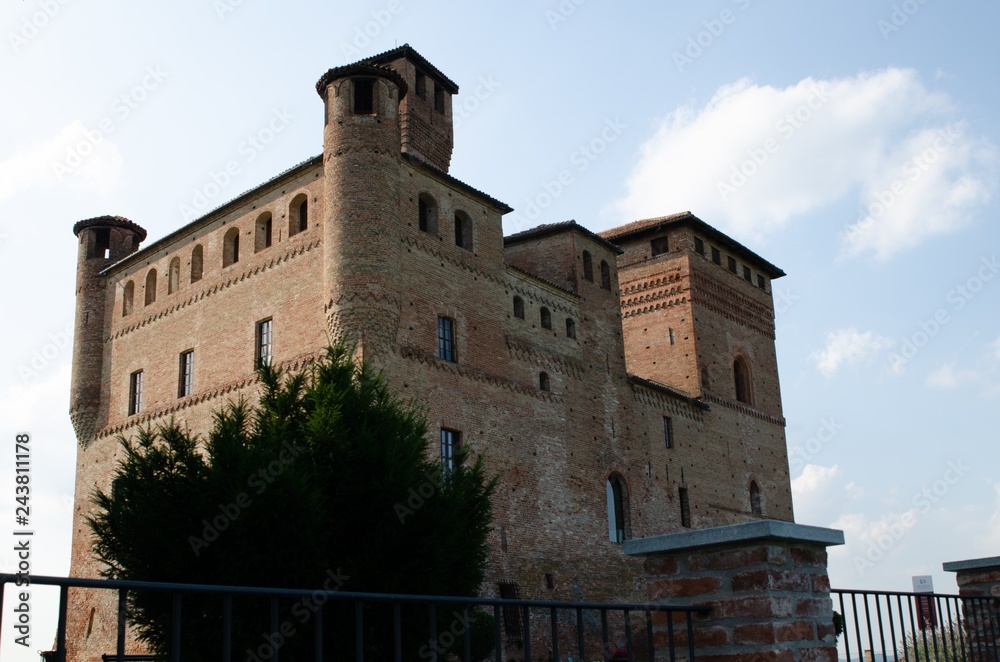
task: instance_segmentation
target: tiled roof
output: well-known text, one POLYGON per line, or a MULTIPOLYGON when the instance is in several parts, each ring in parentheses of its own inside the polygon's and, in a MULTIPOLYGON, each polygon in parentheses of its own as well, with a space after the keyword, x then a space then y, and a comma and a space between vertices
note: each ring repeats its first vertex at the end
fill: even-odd
POLYGON ((79 232, 88 227, 97 226, 110 227, 123 227, 134 231, 138 236, 140 241, 146 240, 147 232, 142 227, 127 218, 120 216, 105 215, 79 221, 73 225, 73 232, 75 236, 79 236, 79 232))
POLYGON ((376 64, 364 61, 330 69, 322 75, 316 84, 317 93, 324 98, 326 87, 335 79, 353 75, 370 75, 388 78, 398 85, 400 99, 405 95, 408 87, 404 79, 398 73, 387 67, 380 66, 376 64))
POLYGON ((593 232, 579 224, 574 219, 556 223, 539 225, 533 228, 510 235, 504 238, 504 246, 522 241, 568 230, 576 230, 593 239, 618 254, 624 253, 623 250, 600 235, 593 232))
POLYGON ((446 76, 407 43, 391 50, 366 58, 360 62, 371 62, 375 64, 384 64, 402 58, 409 59, 419 66, 422 71, 430 75, 443 85, 450 94, 454 95, 458 93, 459 89, 458 85, 446 76))

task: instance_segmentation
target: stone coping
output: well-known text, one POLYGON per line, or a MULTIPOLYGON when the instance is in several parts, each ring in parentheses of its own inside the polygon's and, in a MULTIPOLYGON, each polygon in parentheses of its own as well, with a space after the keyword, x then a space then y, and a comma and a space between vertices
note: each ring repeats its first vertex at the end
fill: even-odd
POLYGON ((753 522, 688 531, 645 538, 624 541, 623 548, 626 554, 635 556, 680 551, 702 547, 768 540, 783 540, 816 544, 827 546, 844 544, 845 540, 843 531, 776 520, 763 520, 753 522))
POLYGON ((990 557, 978 559, 950 562, 946 562, 942 564, 943 570, 950 572, 956 572, 968 570, 976 570, 994 567, 1000 567, 1000 556, 996 557, 990 557))

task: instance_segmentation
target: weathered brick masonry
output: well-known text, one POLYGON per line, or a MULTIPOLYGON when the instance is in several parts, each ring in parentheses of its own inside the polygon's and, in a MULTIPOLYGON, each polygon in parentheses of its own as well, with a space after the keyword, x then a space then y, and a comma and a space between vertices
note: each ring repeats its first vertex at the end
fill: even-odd
MULTIPOLYGON (((71 415, 79 440, 72 575, 97 576, 87 518, 95 488, 107 489, 119 450, 115 437, 175 418, 200 435, 211 429, 212 413, 239 396, 253 400, 259 322, 270 320, 272 362, 283 367, 303 366, 335 339, 347 339, 386 374, 394 390, 427 406, 432 440, 448 428, 499 477, 487 595, 497 595, 497 582, 516 582, 523 597, 632 601, 645 596, 642 564, 613 539, 616 525, 627 539, 769 518, 793 520, 774 344, 774 315, 769 283, 783 272, 689 213, 634 223, 599 235, 574 222, 549 225, 504 238, 500 219, 511 208, 451 176, 452 98, 459 88, 411 48, 405 46, 365 61, 331 70, 316 85, 325 107, 324 152, 140 250, 146 232, 127 219, 103 217, 80 222, 73 228, 80 241, 71 415), (454 360, 439 356, 439 316, 454 324, 454 360), (608 481, 621 486, 622 518, 609 529, 608 481), (193 351, 193 373, 187 393, 181 354, 193 351), (141 401, 135 414, 134 387, 141 370, 141 401)), ((113 648, 115 597, 75 591, 68 619, 72 659, 90 659, 113 648)))

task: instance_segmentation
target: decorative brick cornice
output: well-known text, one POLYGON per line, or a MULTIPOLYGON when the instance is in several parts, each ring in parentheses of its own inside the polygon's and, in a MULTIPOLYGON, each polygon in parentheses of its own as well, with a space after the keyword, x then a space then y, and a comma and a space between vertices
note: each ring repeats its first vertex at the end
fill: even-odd
POLYGON ((723 398, 715 394, 708 392, 704 392, 702 398, 707 401, 736 411, 742 414, 756 418, 776 425, 785 426, 787 421, 782 417, 778 417, 767 414, 749 405, 732 400, 723 398))
POLYGON ((506 337, 506 342, 510 356, 530 364, 541 367, 581 380, 585 377, 585 369, 582 361, 566 356, 562 356, 548 349, 541 347, 523 339, 516 338, 509 334, 506 337))
POLYGON ((631 390, 636 402, 648 407, 664 411, 668 411, 675 416, 701 423, 704 419, 706 408, 690 398, 661 389, 634 379, 629 379, 631 390))
POLYGON ((483 370, 440 359, 436 356, 421 349, 410 346, 401 346, 399 350, 399 355, 407 359, 416 361, 442 371, 483 383, 488 383, 524 395, 560 404, 564 399, 560 396, 503 376, 483 370))
POLYGON ((775 336, 773 311, 750 299, 737 294, 717 281, 699 273, 693 273, 691 277, 690 299, 693 304, 702 306, 734 322, 751 329, 773 340, 775 336))

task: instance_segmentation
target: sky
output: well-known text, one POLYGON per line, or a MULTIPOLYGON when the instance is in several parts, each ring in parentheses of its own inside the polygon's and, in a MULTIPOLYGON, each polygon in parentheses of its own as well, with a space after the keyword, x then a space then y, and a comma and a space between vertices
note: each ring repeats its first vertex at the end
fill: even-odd
MULTIPOLYGON (((774 283, 778 357, 797 522, 844 530, 848 544, 830 551, 830 577, 834 587, 909 590, 913 575, 931 575, 938 592, 956 592, 954 574, 942 572, 941 562, 1000 555, 1000 231, 996 222, 1000 132, 996 75, 1000 5, 936 0, 850 0, 810 3, 715 0, 697 3, 589 0, 480 3, 426 0, 335 2, 236 0, 103 6, 72 0, 21 0, 0 7, 0 269, 6 322, 0 330, 0 437, 10 450, 0 460, 0 536, 10 536, 14 528, 14 437, 31 433, 32 573, 63 576, 68 572, 76 440, 68 416, 76 250, 72 224, 104 213, 125 216, 148 229, 150 242, 322 150, 322 105, 313 84, 325 70, 409 43, 459 85, 452 174, 515 208, 504 220, 505 234, 571 218, 596 232, 641 218, 689 210, 788 272, 774 283)), ((51 593, 36 588, 31 650, 6 645, 0 659, 35 659, 33 651, 50 647, 54 630, 51 593)), ((0 548, 1 567, 14 569, 13 538, 0 548)), ((9 600, 4 609, 4 637, 10 637, 9 600)))

